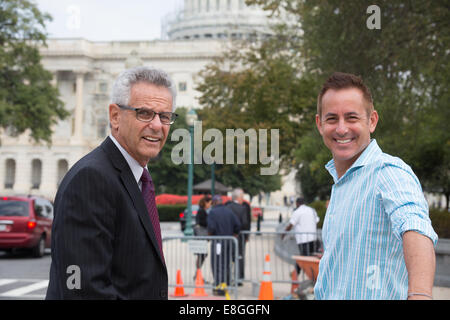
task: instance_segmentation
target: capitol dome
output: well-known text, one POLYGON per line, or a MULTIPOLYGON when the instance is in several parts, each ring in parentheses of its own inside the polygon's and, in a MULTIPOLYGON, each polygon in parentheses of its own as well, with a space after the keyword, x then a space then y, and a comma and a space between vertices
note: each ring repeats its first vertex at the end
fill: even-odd
POLYGON ((184 0, 182 7, 178 11, 166 16, 162 23, 162 38, 168 40, 184 40, 207 39, 248 39, 266 37, 272 34, 269 25, 268 13, 255 6, 247 6, 244 0, 184 0))

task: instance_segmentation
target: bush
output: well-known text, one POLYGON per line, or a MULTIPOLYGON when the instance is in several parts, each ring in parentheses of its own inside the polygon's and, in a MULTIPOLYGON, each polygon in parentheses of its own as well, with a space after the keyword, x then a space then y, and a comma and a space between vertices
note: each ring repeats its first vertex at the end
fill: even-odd
POLYGON ((318 215, 320 220, 317 225, 317 228, 322 228, 325 217, 326 211, 326 201, 324 200, 317 200, 319 201, 315 201, 307 205, 315 209, 318 215))
POLYGON ((439 238, 450 238, 450 213, 445 210, 431 209, 430 210, 430 217, 432 224, 433 227, 436 233, 438 234, 439 238))
POLYGON ((159 215, 160 221, 179 221, 179 214, 184 211, 185 207, 186 209, 186 204, 179 204, 177 205, 158 205, 157 207, 159 215))
MULTIPOLYGON (((433 228, 440 238, 450 238, 450 213, 445 210, 434 209, 430 209, 429 213, 433 228)), ((318 228, 322 228, 325 216, 326 210, 326 201, 315 201, 307 205, 312 207, 316 210, 320 220, 317 226, 318 228)))

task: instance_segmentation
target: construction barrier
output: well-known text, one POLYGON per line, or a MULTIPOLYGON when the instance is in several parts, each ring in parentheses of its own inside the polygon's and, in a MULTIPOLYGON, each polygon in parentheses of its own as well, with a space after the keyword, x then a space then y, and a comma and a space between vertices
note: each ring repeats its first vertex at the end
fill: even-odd
MULTIPOLYGON (((240 250, 239 261, 242 269, 239 275, 239 281, 260 284, 264 270, 264 263, 266 255, 270 255, 271 279, 271 283, 283 283, 290 284, 292 288, 303 290, 302 286, 312 286, 315 279, 310 279, 308 274, 303 271, 298 275, 294 274, 297 264, 292 256, 307 255, 320 255, 323 249, 321 235, 321 233, 302 233, 279 231, 272 232, 258 231, 241 231, 239 240, 240 250), (315 239, 311 244, 305 246, 308 252, 301 252, 297 243, 296 238, 308 240, 315 239), (245 245, 241 244, 245 241, 245 245)), ((285 230, 280 227, 279 230, 285 230)))
MULTIPOLYGON (((221 287, 220 291, 229 292, 237 299, 238 291, 237 287, 238 271, 238 238, 231 236, 169 236, 163 238, 163 249, 168 270, 169 287, 180 287, 179 282, 183 279, 183 285, 185 292, 191 296, 204 297, 208 295, 212 295, 213 289, 221 287)), ((181 294, 180 290, 175 293, 181 294)))

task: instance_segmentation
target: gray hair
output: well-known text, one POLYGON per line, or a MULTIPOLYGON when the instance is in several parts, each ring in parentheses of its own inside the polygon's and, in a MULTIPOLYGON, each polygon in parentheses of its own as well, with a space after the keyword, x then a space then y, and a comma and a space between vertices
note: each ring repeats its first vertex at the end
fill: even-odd
POLYGON ((126 70, 119 75, 113 85, 111 97, 111 102, 115 104, 128 105, 130 97, 131 87, 138 82, 146 82, 158 86, 166 87, 170 92, 172 97, 172 111, 175 111, 176 107, 176 91, 175 84, 166 72, 152 67, 141 66, 126 70))
POLYGON ((232 196, 231 196, 233 201, 238 199, 244 196, 244 192, 243 189, 239 188, 235 188, 232 192, 232 196))

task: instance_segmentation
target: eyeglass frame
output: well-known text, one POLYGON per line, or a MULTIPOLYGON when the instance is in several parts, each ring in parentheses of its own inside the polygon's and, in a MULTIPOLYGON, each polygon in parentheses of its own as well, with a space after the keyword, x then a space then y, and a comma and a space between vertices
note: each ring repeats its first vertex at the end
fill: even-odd
POLYGON ((161 123, 165 125, 172 125, 176 120, 179 115, 173 112, 157 112, 149 108, 142 108, 144 107, 138 108, 134 108, 129 106, 119 105, 121 104, 116 104, 119 108, 128 110, 132 110, 136 112, 136 119, 143 122, 150 122, 154 120, 157 114, 159 118, 161 123), (138 118, 138 111, 142 109, 145 109, 150 111, 153 112, 153 117, 149 120, 143 120, 138 118), (171 114, 173 119, 171 122, 167 123, 163 123, 161 120, 161 114, 166 114, 169 113, 171 114))

